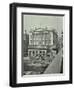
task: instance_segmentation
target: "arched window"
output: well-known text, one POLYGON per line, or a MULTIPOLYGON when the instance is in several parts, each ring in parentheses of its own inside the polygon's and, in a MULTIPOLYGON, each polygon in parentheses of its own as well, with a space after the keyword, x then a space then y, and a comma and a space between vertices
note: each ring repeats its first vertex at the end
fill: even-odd
POLYGON ((36 54, 38 54, 38 51, 36 51, 36 54))
POLYGON ((45 51, 43 51, 43 57, 45 55, 45 51))
POLYGON ((42 53, 42 51, 39 52, 42 53))
POLYGON ((31 51, 29 51, 29 56, 31 56, 31 51))
POLYGON ((35 53, 33 50, 33 57, 35 53))

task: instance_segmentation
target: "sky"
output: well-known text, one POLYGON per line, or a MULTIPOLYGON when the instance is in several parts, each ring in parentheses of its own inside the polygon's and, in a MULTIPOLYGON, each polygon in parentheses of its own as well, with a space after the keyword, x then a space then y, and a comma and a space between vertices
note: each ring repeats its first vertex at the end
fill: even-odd
POLYGON ((29 32, 30 31, 36 27, 37 28, 42 27, 40 28, 46 27, 50 30, 55 29, 58 33, 59 37, 60 35, 63 30, 63 16, 51 16, 37 15, 25 15, 24 13, 23 18, 23 31, 25 31, 26 30, 28 34, 29 32))

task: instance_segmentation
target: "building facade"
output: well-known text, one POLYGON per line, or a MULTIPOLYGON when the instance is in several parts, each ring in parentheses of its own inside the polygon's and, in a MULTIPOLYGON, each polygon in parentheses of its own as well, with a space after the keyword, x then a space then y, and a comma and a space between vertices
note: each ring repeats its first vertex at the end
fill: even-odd
POLYGON ((29 36, 26 31, 25 29, 25 32, 23 36, 24 36, 23 38, 23 42, 22 46, 23 44, 23 49, 21 49, 25 51, 23 51, 24 53, 23 57, 24 56, 27 57, 28 55, 28 50, 29 40, 29 36))
POLYGON ((28 52, 28 56, 34 56, 34 57, 39 55, 44 56, 47 54, 47 51, 50 51, 50 47, 57 44, 56 43, 56 42, 58 38, 57 34, 53 31, 55 30, 49 30, 45 28, 38 28, 34 30, 29 33, 29 39, 28 52))

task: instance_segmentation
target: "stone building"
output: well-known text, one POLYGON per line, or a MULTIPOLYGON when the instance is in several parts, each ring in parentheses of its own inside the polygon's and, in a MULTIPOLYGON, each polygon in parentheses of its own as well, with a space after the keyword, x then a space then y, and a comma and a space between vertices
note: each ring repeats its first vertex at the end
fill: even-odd
POLYGON ((28 52, 28 56, 35 56, 33 57, 40 55, 45 56, 47 53, 47 51, 50 51, 50 47, 56 46, 56 43, 58 39, 58 35, 53 31, 55 30, 49 30, 46 28, 36 28, 36 29, 30 32, 29 35, 29 39, 28 52))

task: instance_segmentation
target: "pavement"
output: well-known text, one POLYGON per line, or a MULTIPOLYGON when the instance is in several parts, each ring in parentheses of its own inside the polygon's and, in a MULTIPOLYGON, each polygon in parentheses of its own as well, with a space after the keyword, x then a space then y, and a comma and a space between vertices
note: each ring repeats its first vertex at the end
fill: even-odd
POLYGON ((63 54, 62 56, 62 50, 63 50, 62 48, 53 60, 51 64, 47 67, 44 73, 45 74, 51 74, 56 73, 60 73, 61 69, 62 58, 63 54))

